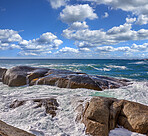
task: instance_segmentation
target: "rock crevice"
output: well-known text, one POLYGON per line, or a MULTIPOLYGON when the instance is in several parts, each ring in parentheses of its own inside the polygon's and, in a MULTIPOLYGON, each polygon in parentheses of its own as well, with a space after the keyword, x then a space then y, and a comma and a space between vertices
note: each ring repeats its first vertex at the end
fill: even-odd
POLYGON ((138 103, 125 100, 120 100, 113 98, 99 97, 95 97, 91 99, 90 102, 83 107, 83 111, 80 119, 80 114, 79 116, 79 120, 81 120, 81 122, 85 124, 86 128, 86 133, 90 134, 94 136, 108 136, 110 130, 115 129, 118 125, 123 127, 131 131, 143 134, 147 134, 148 136, 148 106, 143 105, 138 103))

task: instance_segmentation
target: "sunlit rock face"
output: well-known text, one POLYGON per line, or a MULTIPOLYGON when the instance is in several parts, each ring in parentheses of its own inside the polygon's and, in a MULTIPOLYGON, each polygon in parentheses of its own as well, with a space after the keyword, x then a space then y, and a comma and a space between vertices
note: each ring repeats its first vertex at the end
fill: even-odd
POLYGON ((36 136, 32 134, 25 131, 12 126, 5 123, 6 122, 0 121, 0 136, 36 136))
POLYGON ((80 111, 77 119, 78 119, 85 124, 86 128, 86 133, 90 134, 94 136, 108 136, 108 135, 110 131, 111 130, 117 127, 117 125, 123 126, 125 128, 131 131, 143 134, 147 134, 148 136, 148 106, 143 105, 138 103, 125 100, 119 100, 114 98, 98 97, 93 97, 90 101, 86 102, 85 106, 81 107, 81 117, 80 115, 80 111))
POLYGON ((7 70, 3 76, 2 82, 12 87, 15 86, 21 86, 29 84, 30 85, 38 85, 36 84, 43 85, 47 85, 56 86, 62 88, 73 88, 71 89, 80 88, 84 88, 96 90, 101 91, 105 89, 119 88, 119 87, 128 85, 129 83, 130 82, 124 79, 118 79, 109 77, 94 75, 89 75, 85 73, 75 72, 70 71, 66 70, 55 69, 39 68, 30 67, 24 66, 18 66, 7 70))
POLYGON ((30 67, 24 66, 16 66, 18 67, 14 67, 12 68, 7 70, 3 77, 2 81, 3 83, 8 85, 12 87, 15 86, 22 86, 27 84, 26 80, 27 72, 34 70, 35 69, 30 67))

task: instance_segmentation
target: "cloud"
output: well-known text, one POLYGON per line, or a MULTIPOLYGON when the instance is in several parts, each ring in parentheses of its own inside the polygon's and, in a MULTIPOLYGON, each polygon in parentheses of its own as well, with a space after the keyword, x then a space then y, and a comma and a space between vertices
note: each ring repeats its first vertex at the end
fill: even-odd
POLYGON ((75 53, 79 53, 79 50, 74 48, 69 47, 65 47, 63 48, 56 52, 58 53, 56 54, 60 53, 64 54, 75 53))
POLYGON ((92 51, 88 48, 79 48, 79 51, 84 52, 89 52, 92 51))
POLYGON ((102 17, 103 18, 107 18, 109 15, 106 11, 102 17))
POLYGON ((136 23, 137 24, 141 25, 145 25, 148 24, 148 16, 146 15, 139 15, 137 20, 136 23))
POLYGON ((135 14, 146 14, 144 15, 148 14, 148 7, 147 9, 148 5, 148 1, 146 0, 82 0, 85 1, 93 2, 95 3, 99 5, 99 4, 103 4, 111 6, 113 8, 118 9, 122 9, 124 11, 130 11, 134 13, 135 14))
POLYGON ((54 54, 56 57, 73 58, 88 58, 88 56, 91 58, 96 58, 97 56, 103 58, 112 58, 110 57, 116 58, 118 54, 119 59, 120 58, 128 58, 130 55, 130 58, 137 57, 135 58, 140 58, 140 54, 144 54, 145 57, 147 57, 146 54, 148 54, 148 43, 145 43, 141 45, 134 44, 130 46, 112 47, 114 46, 101 46, 94 48, 79 48, 77 49, 69 47, 65 47, 61 49, 54 54))
POLYGON ((86 41, 76 41, 75 44, 78 48, 89 48, 99 46, 97 44, 88 42, 86 41))
POLYGON ((132 25, 128 23, 125 23, 125 24, 118 26, 116 26, 112 28, 107 31, 99 30, 92 30, 88 29, 74 30, 69 29, 63 30, 63 34, 61 34, 67 38, 67 39, 71 39, 75 41, 76 45, 80 48, 88 48, 95 47, 101 45, 114 45, 122 42, 126 42, 132 40, 144 40, 148 39, 148 30, 146 29, 141 29, 137 31, 133 30, 132 29, 132 25))
POLYGON ((2 43, 8 43, 13 42, 17 42, 21 40, 22 40, 21 36, 19 35, 17 31, 7 29, 3 29, 3 31, 1 28, 0 33, 0 39, 2 43))
POLYGON ((136 50, 137 51, 141 51, 146 52, 144 51, 148 52, 148 43, 145 43, 141 45, 133 44, 131 47, 131 48, 136 50))
POLYGON ((49 3, 50 1, 50 3, 52 7, 52 8, 56 9, 62 7, 60 6, 65 6, 66 4, 69 0, 47 0, 49 3))
POLYGON ((83 21, 88 18, 88 19, 92 20, 98 18, 97 14, 95 12, 94 14, 94 9, 87 4, 81 5, 82 4, 78 5, 70 5, 69 7, 69 5, 64 8, 60 14, 60 18, 63 22, 67 23, 71 23, 79 21, 83 21))
POLYGON ((54 56, 60 58, 81 58, 79 59, 84 58, 92 58, 92 57, 95 53, 94 51, 93 54, 89 48, 79 48, 79 49, 68 47, 64 47, 55 53, 53 53, 54 56))
POLYGON ((140 20, 136 23, 140 25, 147 24, 148 22, 146 18, 148 18, 148 0, 84 0, 82 1, 86 1, 97 4, 97 5, 104 4, 109 6, 114 9, 120 9, 127 12, 131 12, 136 15, 140 17, 138 17, 139 19, 140 20))
POLYGON ((119 34, 123 33, 122 34, 130 31, 132 27, 131 28, 131 24, 124 23, 126 24, 122 25, 121 25, 117 27, 116 26, 112 28, 107 31, 107 35, 112 35, 119 34))
POLYGON ((10 49, 21 49, 19 45, 13 44, 11 44, 10 47, 10 49))
POLYGON ((105 46, 97 47, 96 50, 98 52, 116 52, 114 51, 118 52, 116 51, 120 52, 124 52, 128 53, 137 52, 141 53, 142 52, 148 52, 148 43, 145 43, 141 45, 138 45, 134 43, 131 47, 126 46, 120 47, 115 48, 111 46, 105 46))
POLYGON ((111 46, 104 46, 102 47, 97 47, 96 51, 103 52, 112 52, 116 50, 111 46))
POLYGON ((43 33, 40 37, 40 38, 35 39, 27 41, 28 40, 23 40, 19 43, 19 47, 20 45, 22 52, 21 50, 20 55, 33 55, 31 54, 36 55, 34 54, 39 55, 44 55, 52 52, 50 51, 53 49, 58 49, 59 45, 60 45, 64 42, 60 40, 59 40, 56 35, 53 34, 49 32, 46 33, 43 33))
POLYGON ((11 47, 11 44, 13 44, 21 41, 22 39, 22 38, 18 33, 17 31, 6 29, 0 29, 0 46, 1 48, 0 49, 4 49, 3 50, 7 49, 11 47))
POLYGON ((57 36, 49 32, 44 33, 38 38, 31 40, 28 41, 23 39, 22 38, 18 33, 18 31, 11 30, 7 29, 1 29, 0 32, 0 50, 14 49, 18 49, 20 50, 19 55, 29 55, 33 56, 38 55, 43 55, 50 54, 52 49, 58 49, 58 47, 64 42, 59 39, 58 40, 57 36))
POLYGON ((126 47, 121 47, 115 48, 115 51, 128 52, 134 52, 134 50, 133 50, 129 47, 128 47, 124 46, 126 47))
POLYGON ((38 56, 38 54, 36 53, 28 52, 23 51, 19 52, 19 55, 24 56, 38 56))
POLYGON ((130 24, 135 22, 136 20, 136 18, 126 18, 126 23, 129 23, 130 24))
POLYGON ((85 29, 89 27, 86 23, 85 21, 83 22, 75 22, 71 24, 70 29, 78 30, 81 29, 85 29))

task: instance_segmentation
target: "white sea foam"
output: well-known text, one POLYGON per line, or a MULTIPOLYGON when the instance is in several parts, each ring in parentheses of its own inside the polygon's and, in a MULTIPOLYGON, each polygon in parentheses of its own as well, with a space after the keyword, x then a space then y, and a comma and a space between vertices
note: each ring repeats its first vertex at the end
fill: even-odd
POLYGON ((97 68, 92 65, 88 65, 91 67, 96 70, 101 71, 110 71, 112 69, 104 68, 97 68))
POLYGON ((121 128, 116 128, 113 130, 111 130, 109 136, 144 136, 146 135, 136 133, 134 132, 128 131, 127 129, 121 128))
MULTIPOLYGON (((78 99, 86 100, 84 99, 89 98, 95 95, 103 96, 107 96, 130 100, 142 103, 148 106, 148 100, 147 102, 148 94, 148 82, 135 82, 131 85, 118 89, 111 89, 100 92, 92 90, 86 89, 70 89, 54 87, 44 85, 40 86, 40 85, 24 87, 9 87, 0 83, 0 119, 12 125, 30 132, 38 136, 85 136, 85 128, 83 124, 76 123, 75 120, 76 114, 74 110, 78 104, 78 99), (60 105, 57 111, 57 115, 53 119, 50 115, 46 115, 44 107, 38 108, 33 108, 37 105, 34 103, 29 101, 23 106, 14 109, 10 109, 9 106, 14 100, 18 99, 20 100, 36 98, 47 98, 49 97, 56 97, 58 102, 60 105)), ((120 128, 111 131, 109 136, 143 136, 120 128), (122 135, 120 135, 121 133, 122 131, 122 135)))
POLYGON ((113 89, 109 89, 102 92, 95 92, 91 95, 103 96, 107 96, 114 97, 120 99, 124 99, 137 102, 141 103, 145 105, 148 105, 148 99, 147 101, 148 95, 148 81, 136 82, 137 81, 133 82, 134 83, 127 86, 121 87, 123 88, 113 89))
POLYGON ((128 68, 126 66, 122 66, 110 65, 105 66, 109 68, 110 68, 123 69, 124 70, 128 68))
POLYGON ((44 86, 38 86, 24 87, 12 88, 8 87, 5 85, 0 84, 0 115, 0 119, 12 125, 22 129, 26 130, 35 134, 38 136, 55 136, 70 135, 76 136, 85 135, 84 130, 84 125, 82 124, 76 124, 75 121, 75 113, 74 111, 75 107, 73 107, 74 99, 80 97, 84 98, 85 96, 89 97, 89 93, 93 90, 81 89, 62 89, 60 88, 43 85, 44 86), (36 98, 43 98, 54 97, 52 96, 56 97, 60 105, 55 118, 53 118, 49 115, 45 115, 45 110, 42 106, 42 108, 34 108, 36 104, 29 102, 28 102, 23 106, 21 106, 15 109, 10 109, 9 106, 15 99, 20 99, 20 100, 36 98))
POLYGON ((138 64, 136 65, 144 64, 148 64, 148 61, 137 61, 139 62, 128 63, 131 64, 138 64))

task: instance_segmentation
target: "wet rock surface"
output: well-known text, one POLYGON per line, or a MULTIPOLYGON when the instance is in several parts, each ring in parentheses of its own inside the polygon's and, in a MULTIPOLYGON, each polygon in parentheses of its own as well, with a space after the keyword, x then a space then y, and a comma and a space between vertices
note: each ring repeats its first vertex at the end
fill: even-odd
POLYGON ((32 134, 25 131, 12 126, 5 123, 6 122, 0 121, 0 136, 36 136, 32 134))
POLYGON ((2 81, 3 83, 8 85, 12 87, 15 86, 22 86, 27 84, 26 80, 27 72, 34 70, 34 68, 25 66, 16 66, 18 67, 14 67, 12 68, 7 70, 2 79, 2 81))
POLYGON ((83 88, 92 89, 96 90, 101 91, 105 89, 115 88, 119 88, 119 87, 128 85, 130 82, 127 80, 123 79, 119 79, 103 76, 93 75, 89 75, 85 73, 75 72, 74 72, 67 70, 50 69, 44 68, 38 68, 23 66, 18 66, 7 70, 5 74, 3 75, 2 82, 12 87, 15 86, 20 86, 28 84, 31 85, 47 85, 56 86, 62 88, 73 88, 71 89, 79 88, 83 88))
POLYGON ((108 136, 110 130, 111 130, 117 127, 117 125, 123 126, 125 128, 131 131, 148 135, 148 106, 143 105, 138 103, 125 100, 120 100, 113 98, 99 97, 95 97, 91 99, 90 102, 86 102, 85 106, 82 107, 82 105, 77 109, 81 109, 81 117, 79 112, 77 119, 78 120, 85 124, 86 128, 86 133, 90 134, 94 136, 108 136))
POLYGON ((56 110, 57 110, 59 105, 56 99, 54 98, 45 98, 43 99, 37 99, 23 100, 16 100, 8 107, 12 108, 16 108, 23 105, 28 101, 30 101, 34 103, 38 103, 37 104, 34 108, 39 108, 43 106, 45 109, 46 114, 49 114, 53 117, 57 116, 56 115, 56 110))
POLYGON ((4 68, 0 68, 0 82, 2 82, 2 78, 5 73, 5 72, 8 70, 4 68))

